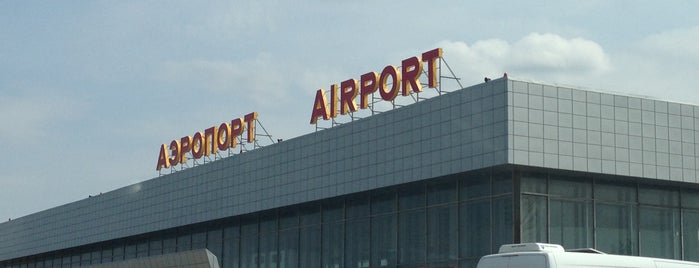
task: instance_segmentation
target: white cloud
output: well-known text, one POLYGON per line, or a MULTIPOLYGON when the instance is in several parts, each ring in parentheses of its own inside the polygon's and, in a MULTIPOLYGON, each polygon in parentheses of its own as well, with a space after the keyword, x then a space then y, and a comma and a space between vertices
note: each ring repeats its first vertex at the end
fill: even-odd
POLYGON ((479 40, 470 45, 460 41, 442 41, 437 44, 445 50, 445 57, 455 70, 457 76, 461 76, 467 81, 476 81, 485 76, 500 75, 506 71, 518 77, 527 76, 543 79, 563 80, 582 76, 593 76, 606 73, 612 68, 609 58, 600 45, 592 41, 581 38, 575 38, 567 39, 555 34, 547 34, 531 33, 521 39, 511 43, 504 40, 496 39, 479 40))
POLYGON ((587 73, 602 72, 607 71, 610 67, 609 60, 601 47, 596 43, 592 41, 580 38, 566 39, 554 34, 547 34, 531 33, 513 44, 510 52, 512 60, 508 65, 516 70, 525 70, 532 68, 550 72, 568 72, 573 71, 587 73))

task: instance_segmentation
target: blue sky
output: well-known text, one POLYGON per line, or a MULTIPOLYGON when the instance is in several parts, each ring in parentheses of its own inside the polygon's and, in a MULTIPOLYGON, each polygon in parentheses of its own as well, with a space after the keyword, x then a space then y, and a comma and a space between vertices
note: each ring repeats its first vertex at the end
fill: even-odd
POLYGON ((403 1, 399 2, 377 1, 123 1, 0 1, 0 183, 0 218, 15 218, 155 177, 159 145, 254 111, 274 139, 297 137, 315 130, 308 122, 316 89, 383 68, 436 47, 444 48, 444 56, 466 86, 481 82, 484 76, 497 77, 506 71, 513 77, 699 104, 699 87, 694 81, 699 73, 699 1, 520 1, 403 1))

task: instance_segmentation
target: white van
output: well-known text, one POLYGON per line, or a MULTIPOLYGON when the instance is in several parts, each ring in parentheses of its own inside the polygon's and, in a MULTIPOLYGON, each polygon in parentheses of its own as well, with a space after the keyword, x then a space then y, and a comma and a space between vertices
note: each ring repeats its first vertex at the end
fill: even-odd
POLYGON ((477 264, 477 268, 606 268, 699 268, 699 263, 666 259, 617 255, 605 254, 599 251, 592 249, 574 250, 566 251, 561 245, 537 243, 527 243, 523 244, 510 244, 501 246, 498 254, 487 255, 481 258, 477 264))

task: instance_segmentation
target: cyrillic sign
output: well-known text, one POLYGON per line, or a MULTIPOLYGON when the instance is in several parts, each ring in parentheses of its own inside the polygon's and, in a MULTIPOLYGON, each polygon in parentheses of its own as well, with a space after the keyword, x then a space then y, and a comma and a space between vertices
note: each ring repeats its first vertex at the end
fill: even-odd
POLYGON ((257 118, 257 112, 252 112, 241 118, 234 118, 230 123, 224 122, 217 126, 213 126, 205 130, 197 132, 192 136, 185 136, 180 139, 172 140, 169 145, 165 144, 161 145, 156 169, 159 170, 180 164, 184 164, 188 161, 186 153, 191 153, 192 158, 198 159, 211 154, 216 154, 219 150, 224 151, 230 148, 235 148, 238 144, 237 138, 242 135, 247 127, 247 141, 252 143, 255 139, 255 121, 257 118))

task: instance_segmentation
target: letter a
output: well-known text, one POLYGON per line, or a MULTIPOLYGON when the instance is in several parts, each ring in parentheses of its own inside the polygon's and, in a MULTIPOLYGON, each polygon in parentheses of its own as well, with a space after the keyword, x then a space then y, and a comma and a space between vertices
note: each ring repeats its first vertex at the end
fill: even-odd
POLYGON ((329 110, 327 106, 327 99, 325 93, 323 89, 319 89, 316 94, 311 117, 310 124, 316 124, 318 117, 322 116, 324 120, 330 120, 330 114, 329 110))

